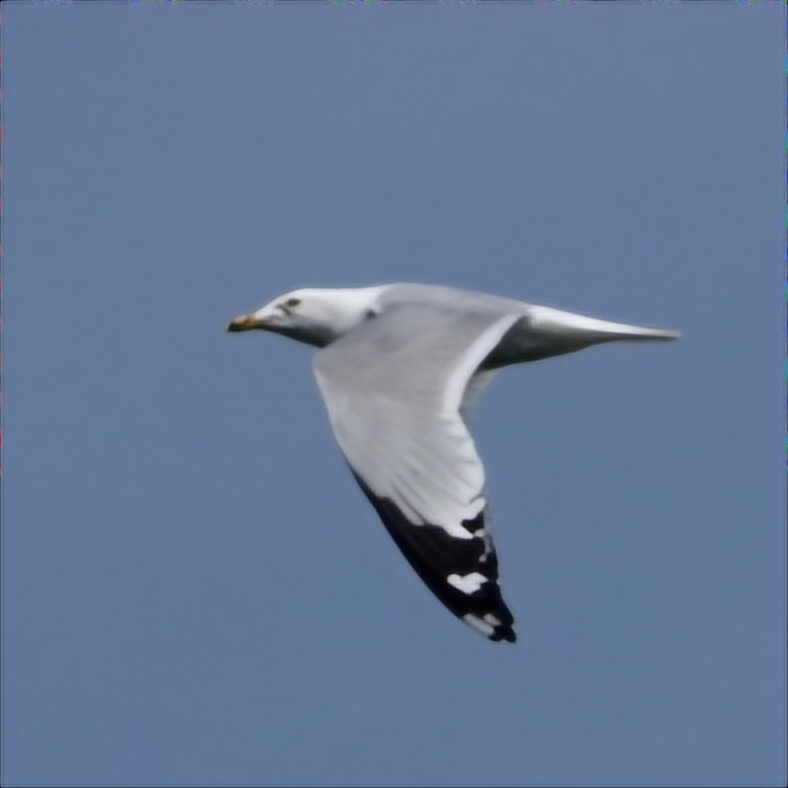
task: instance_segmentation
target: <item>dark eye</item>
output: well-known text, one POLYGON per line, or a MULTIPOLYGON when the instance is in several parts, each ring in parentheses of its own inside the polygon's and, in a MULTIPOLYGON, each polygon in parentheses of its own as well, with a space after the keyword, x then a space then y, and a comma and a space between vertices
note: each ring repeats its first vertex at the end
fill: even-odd
POLYGON ((284 305, 287 307, 294 307, 298 306, 301 302, 301 299, 297 298, 291 298, 286 301, 284 305))

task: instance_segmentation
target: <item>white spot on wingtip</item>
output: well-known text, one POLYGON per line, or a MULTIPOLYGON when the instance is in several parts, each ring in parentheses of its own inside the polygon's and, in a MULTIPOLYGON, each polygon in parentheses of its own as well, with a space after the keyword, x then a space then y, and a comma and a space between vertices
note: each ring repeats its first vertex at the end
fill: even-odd
POLYGON ((482 619, 471 613, 463 615, 463 620, 469 625, 484 635, 489 637, 494 634, 494 627, 482 619))
POLYGON ((480 563, 486 562, 488 557, 492 552, 492 542, 490 537, 485 528, 477 530, 474 534, 474 537, 482 539, 484 546, 484 552, 478 559, 480 563))
POLYGON ((498 617, 491 613, 487 613, 483 617, 485 621, 494 626, 500 626, 502 623, 498 617))
POLYGON ((446 577, 448 583, 466 594, 472 594, 479 590, 483 583, 488 582, 488 578, 478 572, 473 572, 463 576, 455 573, 446 577))

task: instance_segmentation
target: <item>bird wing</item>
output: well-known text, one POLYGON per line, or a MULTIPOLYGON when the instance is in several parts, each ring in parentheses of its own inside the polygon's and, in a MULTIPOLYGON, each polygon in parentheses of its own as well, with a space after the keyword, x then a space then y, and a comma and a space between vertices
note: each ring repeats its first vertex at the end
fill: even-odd
POLYGON ((480 365, 517 319, 519 315, 429 308, 425 305, 394 305, 315 354, 313 366, 336 439, 357 480, 403 554, 429 588, 450 611, 490 639, 514 641, 513 618, 499 593, 497 556, 485 522, 484 468, 463 419, 465 391, 480 365))

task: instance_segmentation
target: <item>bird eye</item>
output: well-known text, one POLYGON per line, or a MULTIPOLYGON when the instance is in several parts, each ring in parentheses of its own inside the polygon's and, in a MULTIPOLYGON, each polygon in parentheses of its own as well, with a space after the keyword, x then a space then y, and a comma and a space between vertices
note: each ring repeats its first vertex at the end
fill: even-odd
POLYGON ((287 314, 291 314, 291 309, 297 306, 301 303, 301 299, 293 297, 288 299, 287 301, 281 302, 276 307, 280 309, 287 314))

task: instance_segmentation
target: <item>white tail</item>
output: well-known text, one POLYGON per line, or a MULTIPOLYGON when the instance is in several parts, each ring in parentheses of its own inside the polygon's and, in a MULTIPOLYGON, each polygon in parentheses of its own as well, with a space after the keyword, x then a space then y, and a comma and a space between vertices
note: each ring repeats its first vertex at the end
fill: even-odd
POLYGON ((547 307, 533 307, 530 324, 531 329, 539 333, 543 332, 552 335, 558 340, 563 339, 571 343, 594 344, 600 342, 619 340, 671 340, 679 337, 681 332, 668 330, 650 328, 602 320, 547 307))

